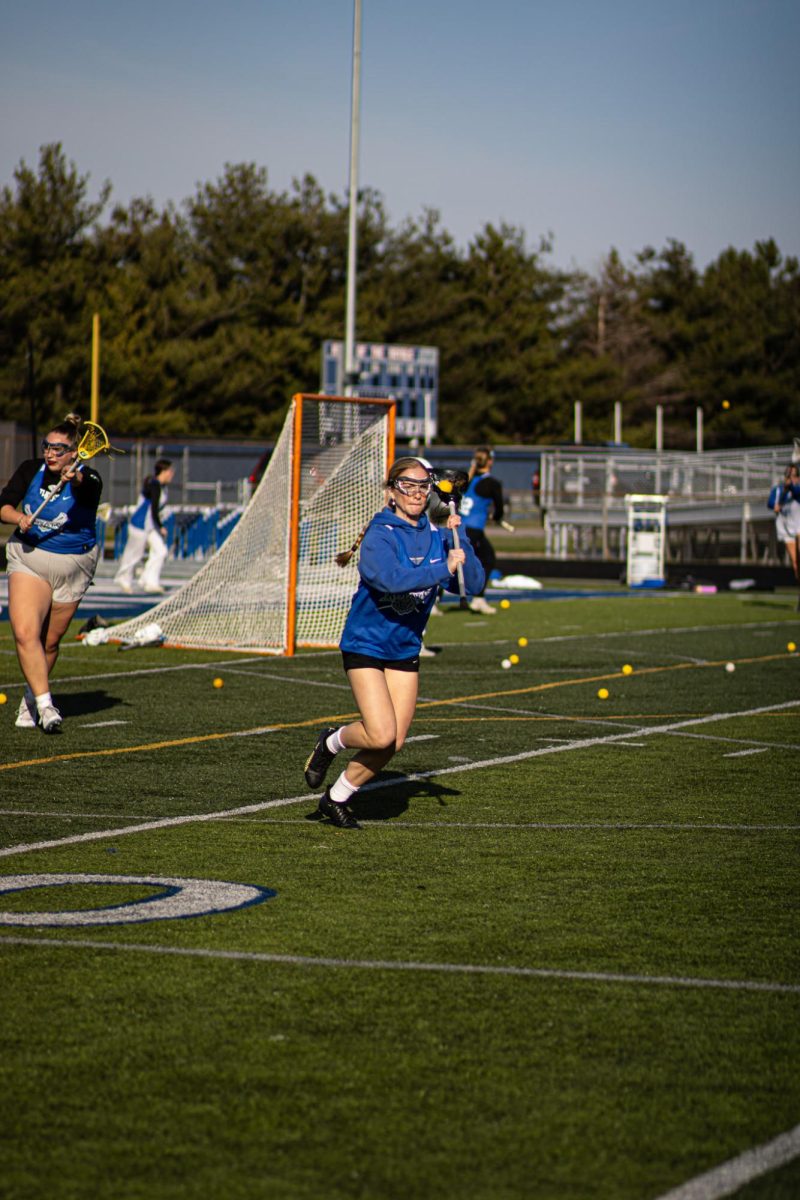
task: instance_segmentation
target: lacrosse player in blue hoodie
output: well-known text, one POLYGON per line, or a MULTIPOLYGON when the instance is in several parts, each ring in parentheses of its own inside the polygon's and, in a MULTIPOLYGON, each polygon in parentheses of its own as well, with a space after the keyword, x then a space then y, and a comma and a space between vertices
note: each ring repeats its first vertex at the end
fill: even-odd
MULTIPOLYGON (((304 768, 308 786, 319 788, 336 754, 343 750, 357 751, 337 780, 326 789, 319 803, 319 813, 340 829, 361 828, 348 804, 356 792, 380 772, 403 744, 415 712, 418 690, 419 657, 424 629, 440 587, 458 594, 457 569, 462 566, 467 593, 480 594, 485 574, 467 538, 455 549, 453 530, 461 522, 457 514, 450 516, 444 530, 432 525, 425 511, 433 485, 432 471, 425 460, 403 456, 391 466, 386 484, 389 503, 368 524, 360 540, 359 585, 352 601, 340 643, 344 667, 361 717, 352 724, 322 730, 304 768)), ((347 561, 350 553, 339 557, 340 566, 347 561)))

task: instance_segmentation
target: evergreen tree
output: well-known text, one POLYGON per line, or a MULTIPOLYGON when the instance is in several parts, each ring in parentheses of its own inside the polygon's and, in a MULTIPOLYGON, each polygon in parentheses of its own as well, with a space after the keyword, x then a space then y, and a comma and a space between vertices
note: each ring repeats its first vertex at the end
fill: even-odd
POLYGON ((87 199, 89 177, 79 175, 74 164, 67 162, 60 145, 56 143, 41 148, 37 173, 22 161, 14 173, 15 187, 5 186, 0 194, 0 398, 4 415, 27 423, 37 416, 40 429, 63 417, 68 410, 86 411, 90 392, 91 354, 91 305, 88 299, 99 270, 96 247, 88 234, 102 212, 110 194, 110 184, 104 184, 96 201, 87 199))
MULTIPOLYGON (((99 223, 111 193, 107 183, 92 201, 88 181, 54 144, 42 147, 37 172, 22 162, 0 194, 0 403, 3 416, 26 422, 38 412, 39 428, 72 409, 88 409, 92 313, 102 316, 101 418, 117 434, 273 437, 293 392, 318 390, 322 341, 344 336, 349 207, 307 175, 280 194, 270 188, 266 170, 253 164, 231 165, 179 207, 158 211, 149 198, 114 207, 104 226, 99 223)), ((574 404, 582 401, 585 442, 610 440, 614 403, 622 401, 624 438, 633 444, 653 446, 656 405, 664 407, 667 447, 694 445, 694 408, 703 407, 707 446, 784 441, 800 431, 800 272, 796 258, 783 258, 773 240, 758 242, 752 252, 729 249, 701 273, 684 245, 672 239, 659 251, 647 246, 626 265, 612 249, 597 275, 558 271, 548 262, 549 240, 530 250, 520 229, 487 224, 462 251, 432 209, 392 230, 380 195, 367 187, 358 200, 357 340, 434 345, 440 352, 440 439, 458 441, 570 441, 574 404)))

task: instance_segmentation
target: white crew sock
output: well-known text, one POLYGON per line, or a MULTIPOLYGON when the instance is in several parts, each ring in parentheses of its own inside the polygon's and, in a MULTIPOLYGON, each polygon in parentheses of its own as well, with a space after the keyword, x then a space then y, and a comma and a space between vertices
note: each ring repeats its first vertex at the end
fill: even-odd
POLYGON ((326 747, 332 754, 336 754, 346 748, 341 736, 341 732, 345 727, 341 727, 326 739, 326 747))
POLYGON ((337 803, 347 803, 351 798, 359 789, 348 781, 344 772, 343 772, 332 786, 329 793, 331 800, 337 803))
POLYGON ((45 693, 35 696, 35 701, 38 712, 40 716, 44 708, 53 705, 52 697, 50 691, 45 692, 45 693))

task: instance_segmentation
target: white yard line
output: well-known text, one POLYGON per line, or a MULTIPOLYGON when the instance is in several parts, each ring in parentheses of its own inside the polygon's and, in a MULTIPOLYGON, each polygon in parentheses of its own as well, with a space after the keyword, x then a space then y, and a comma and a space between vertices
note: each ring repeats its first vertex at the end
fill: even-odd
POLYGON ((658 1200, 717 1200, 734 1194, 747 1183, 792 1161, 800 1155, 800 1124, 769 1142, 749 1150, 663 1194, 658 1200))
MULTIPOLYGON (((634 638, 640 636, 653 636, 725 630, 754 630, 784 626, 793 623, 789 620, 748 622, 713 625, 697 625, 682 627, 662 627, 637 630, 610 631, 590 634, 592 641, 616 638, 634 638)), ((584 632, 571 635, 554 635, 540 639, 536 639, 537 643, 555 643, 586 639, 588 635, 584 632)))
MULTIPOLYGON (((618 832, 635 831, 692 832, 799 832, 799 824, 768 824, 629 822, 506 822, 408 821, 393 818, 389 821, 359 814, 359 821, 386 830, 398 828, 419 829, 441 828, 458 830, 537 831, 569 832, 574 831, 618 832)), ((284 820, 267 817, 229 818, 230 823, 253 824, 299 824, 301 819, 284 820)), ((44 813, 39 815, 58 815, 44 813)))
MULTIPOLYGON (((190 814, 147 821, 111 830, 99 830, 56 839, 7 847, 0 850, 0 858, 73 844, 77 844, 168 828, 235 817, 300 803, 308 803, 317 800, 317 794, 304 793, 296 796, 276 799, 220 811, 190 814)), ((405 779, 412 781, 509 765, 552 754, 613 744, 628 739, 630 732, 619 734, 580 739, 470 763, 409 774, 405 779)), ((784 710, 800 705, 800 699, 748 710, 713 714, 669 724, 636 729, 637 736, 651 737, 689 727, 784 710)), ((365 792, 393 786, 402 781, 395 778, 376 780, 361 790, 365 792)), ((271 731, 272 726, 257 730, 242 731, 232 736, 250 736, 271 731)))
POLYGON ((774 742, 766 742, 755 739, 738 738, 726 737, 722 735, 708 735, 678 731, 675 736, 681 736, 693 739, 711 741, 722 743, 745 746, 753 746, 765 749, 780 749, 794 751, 800 750, 800 745, 774 742))
POLYGON ((460 701, 449 706, 455 708, 474 709, 480 711, 503 713, 515 716, 527 716, 571 723, 585 723, 595 725, 608 725, 617 728, 626 725, 633 729, 638 729, 638 721, 620 718, 606 720, 594 717, 585 717, 539 710, 521 709, 502 705, 465 701, 460 701))
POLYGON ((800 986, 769 981, 699 978, 688 976, 656 976, 610 972, 590 972, 525 966, 354 959, 141 944, 85 939, 63 939, 0 935, 0 944, 55 947, 63 950, 73 948, 131 952, 294 966, 432 973, 457 975, 461 974, 561 980, 579 982, 632 984, 754 992, 800 994, 800 986))
POLYGON ((724 758, 735 758, 757 754, 759 754, 767 752, 768 747, 759 747, 728 753, 723 755, 724 758))
MULTIPOLYGON (((390 821, 359 815, 359 821, 383 829, 404 828, 423 829, 434 828, 476 830, 476 829, 550 831, 627 831, 656 830, 670 832, 800 832, 800 824, 717 823, 705 822, 586 822, 494 822, 472 821, 408 821, 394 818, 390 821)), ((0 809, 0 817, 74 819, 97 819, 127 821, 135 820, 135 814, 110 814, 106 812, 0 809)), ((257 824, 272 824, 305 823, 305 817, 290 821, 254 815, 250 816, 226 816, 226 823, 257 824)))
MULTIPOLYGON (((85 674, 74 676, 58 676, 55 682, 55 690, 57 693, 63 684, 93 682, 113 679, 124 680, 129 677, 155 675, 192 670, 205 670, 230 666, 232 661, 236 663, 263 662, 263 656, 256 656, 252 658, 231 660, 230 658, 202 663, 185 663, 173 666, 153 667, 97 673, 89 675, 85 674)), ((18 678, 0 684, 3 690, 24 687, 24 681, 18 678)))
MULTIPOLYGON (((227 657, 203 663, 184 663, 179 665, 142 668, 137 670, 113 671, 90 675, 62 676, 58 678, 57 685, 152 674, 160 674, 188 670, 202 670, 226 667, 231 670, 248 663, 264 663, 269 660, 262 654, 240 658, 227 657)), ((630 638, 723 630, 753 631, 791 625, 792 621, 785 620, 676 627, 658 627, 639 630, 610 631, 591 634, 592 641, 618 638, 630 638)), ((583 632, 575 634, 555 635, 535 640, 533 645, 585 640, 587 635, 583 632)), ((322 650, 304 653, 293 660, 298 663, 321 657, 331 657, 339 654, 338 650, 322 650)), ((24 687, 24 683, 16 676, 11 680, 0 683, 0 689, 5 690, 24 687)), ((89 656, 92 648, 66 643, 61 650, 80 650, 89 656)), ((443 646, 473 646, 471 642, 438 642, 443 646)), ((509 638, 493 640, 490 644, 508 644, 509 638)), ((292 675, 286 678, 295 681, 292 675)), ((299 682, 309 683, 307 679, 299 682)))
POLYGON ((0 816, 21 818, 34 817, 60 818, 67 819, 97 819, 127 821, 135 820, 135 814, 111 814, 107 812, 73 811, 62 809, 54 811, 48 810, 40 810, 0 809, 0 816))
POLYGON ((306 687, 311 686, 315 688, 325 688, 352 692, 348 683, 337 683, 315 680, 310 684, 308 679, 297 675, 286 675, 273 672, 263 672, 251 670, 241 670, 234 667, 229 667, 225 669, 225 675, 241 675, 261 679, 267 679, 287 683, 301 684, 306 687))

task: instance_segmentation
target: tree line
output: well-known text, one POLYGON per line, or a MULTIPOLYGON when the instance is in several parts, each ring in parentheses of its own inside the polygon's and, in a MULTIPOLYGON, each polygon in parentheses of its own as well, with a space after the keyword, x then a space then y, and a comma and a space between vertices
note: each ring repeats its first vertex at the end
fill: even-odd
MULTIPOLYGON (((117 435, 274 438, 292 393, 319 389, 321 343, 344 329, 348 215, 346 199, 326 194, 310 174, 282 193, 270 188, 266 169, 250 164, 227 165, 222 176, 179 205, 157 208, 148 197, 113 206, 108 182, 92 197, 89 181, 56 143, 41 147, 36 170, 22 161, 0 195, 0 415, 42 428, 72 408, 89 414, 92 313, 102 320, 101 411, 103 424, 117 435)), ((487 224, 461 249, 432 210, 392 228, 380 193, 365 188, 358 199, 358 340, 436 345, 440 352, 440 441, 569 442, 574 402, 582 401, 584 441, 608 442, 614 402, 623 403, 624 437, 632 445, 653 446, 656 406, 663 406, 668 447, 693 447, 696 407, 703 409, 706 447, 778 443, 800 432, 800 275, 796 258, 783 256, 772 238, 759 241, 751 250, 727 249, 701 271, 686 246, 673 239, 660 249, 646 247, 627 263, 612 249, 597 274, 556 269, 548 237, 530 249, 520 228, 487 224)))

